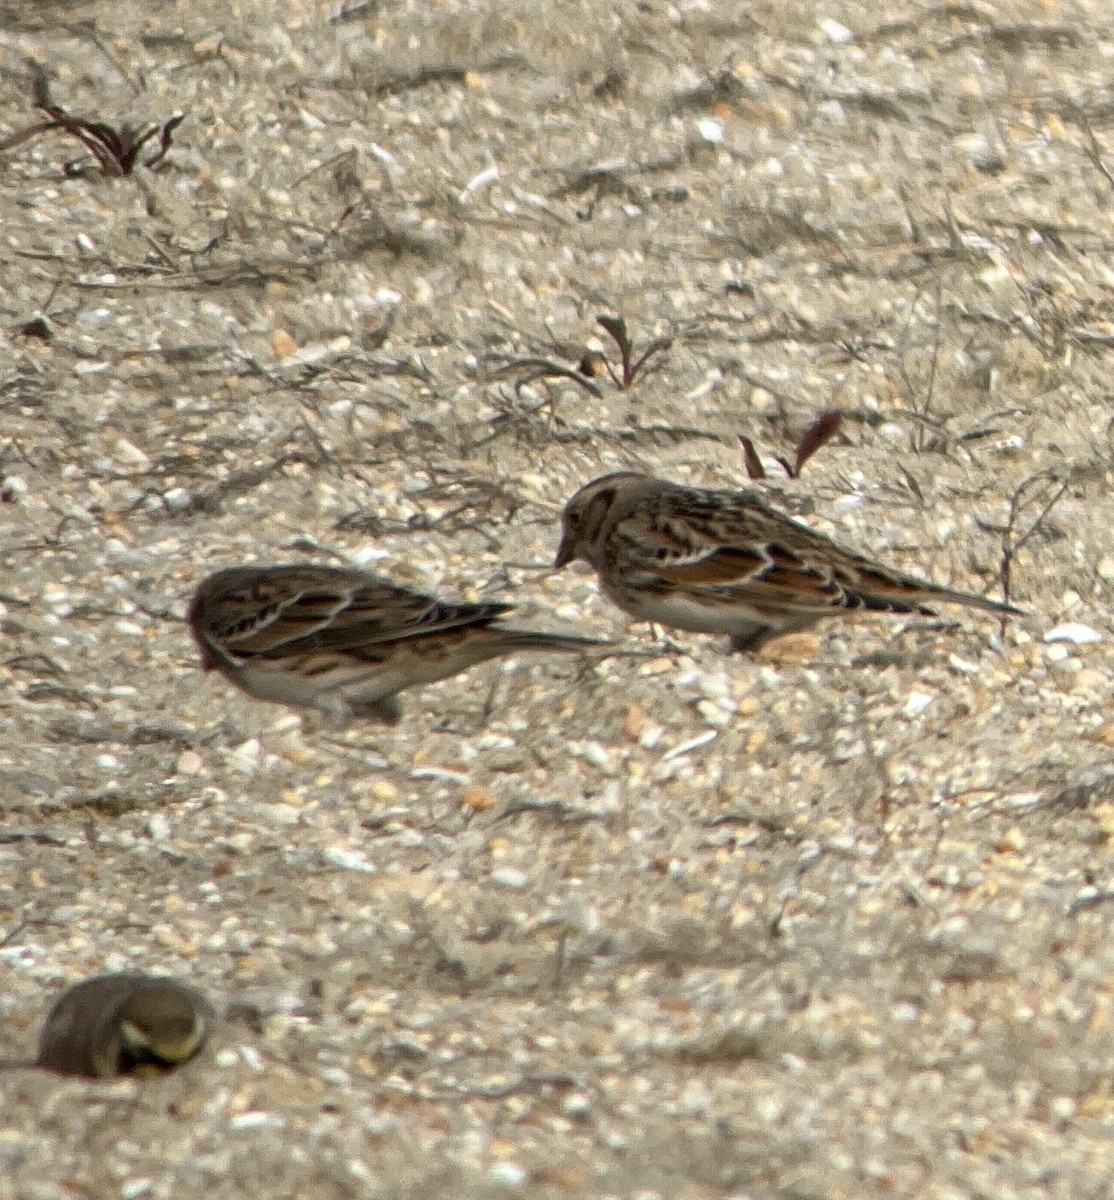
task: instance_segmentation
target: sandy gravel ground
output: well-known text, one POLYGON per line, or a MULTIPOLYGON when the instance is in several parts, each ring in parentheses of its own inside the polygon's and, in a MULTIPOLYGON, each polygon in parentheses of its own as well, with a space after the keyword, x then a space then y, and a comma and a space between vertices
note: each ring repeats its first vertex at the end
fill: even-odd
POLYGON ((0 159, 0 805, 0 1055, 25 1059, 54 995, 103 969, 167 971, 203 988, 226 1019, 205 1057, 162 1082, 85 1082, 20 1068, 0 1075, 0 1198, 122 1197, 636 1197, 640 1200, 1107 1197, 1114 1174, 1112 836, 1114 832, 1110 350, 1114 340, 1114 24, 1101 0, 967 5, 629 0, 374 0, 349 12, 309 0, 0 4, 0 138, 36 123, 25 57, 42 63, 54 100, 87 119, 137 125, 185 114, 160 169, 105 179, 73 136, 45 131, 0 159), (727 658, 718 640, 629 625, 580 569, 549 573, 563 499, 593 475, 628 465, 718 487, 746 483, 739 434, 752 438, 786 507, 850 544, 958 587, 999 595, 1004 581, 1027 615, 1004 626, 978 613, 836 624, 772 647, 759 661, 727 658), (223 564, 341 558, 448 595, 513 597, 532 622, 621 639, 621 652, 597 662, 524 657, 409 695, 404 725, 336 731, 202 677, 180 615, 195 582, 223 564), (589 349, 617 358, 598 315, 622 316, 637 346, 671 338, 628 387, 572 375, 589 349), (775 462, 823 408, 843 411, 843 432, 792 481, 775 462))

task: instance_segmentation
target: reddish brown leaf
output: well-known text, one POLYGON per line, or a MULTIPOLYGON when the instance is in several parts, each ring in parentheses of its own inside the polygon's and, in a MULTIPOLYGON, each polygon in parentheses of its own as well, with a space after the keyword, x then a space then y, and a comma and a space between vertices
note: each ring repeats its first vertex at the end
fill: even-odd
POLYGON ((795 469, 790 475, 797 477, 809 459, 839 432, 842 424, 842 414, 836 410, 827 410, 822 412, 801 438, 796 448, 795 469))
POLYGON ((145 166, 152 169, 158 164, 170 148, 173 132, 185 118, 185 114, 179 114, 165 122, 159 131, 159 148, 155 153, 145 160, 145 166))
POLYGON ((620 316, 599 315, 596 322, 612 337, 619 349, 622 367, 621 373, 618 377, 608 364, 604 363, 620 390, 626 390, 634 379, 631 369, 631 358, 633 347, 629 337, 625 320, 620 316))
POLYGON ((750 438, 745 435, 738 435, 742 448, 744 463, 749 478, 753 480, 766 478, 766 472, 750 438))
MULTIPOLYGON (((16 132, 0 142, 0 150, 10 149, 39 134, 58 129, 79 141, 96 161, 103 176, 121 176, 130 174, 138 161, 141 148, 154 137, 159 137, 159 148, 145 161, 148 168, 157 165, 169 148, 173 131, 184 118, 184 113, 163 122, 142 129, 125 124, 118 127, 73 116, 51 99, 47 75, 41 65, 33 60, 28 60, 33 104, 51 119, 16 132)), ((72 173, 76 164, 66 165, 66 173, 72 173)))

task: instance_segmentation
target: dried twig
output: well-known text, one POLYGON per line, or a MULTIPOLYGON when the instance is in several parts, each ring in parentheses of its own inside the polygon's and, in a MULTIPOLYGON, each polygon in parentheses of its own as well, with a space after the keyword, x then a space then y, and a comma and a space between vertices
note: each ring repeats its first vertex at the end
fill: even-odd
POLYGON ((1012 566, 1018 552, 1027 545, 1040 530, 1045 520, 1067 490, 1069 483, 1065 480, 1058 480, 1054 473, 1047 471, 1028 477, 1016 489, 1011 498, 1008 520, 1002 535, 1002 553, 999 576, 1003 600, 1007 605, 1011 602, 1012 566), (1023 533, 1016 533, 1024 502, 1031 492, 1047 487, 1045 497, 1058 482, 1058 487, 1045 502, 1036 517, 1023 533))
POLYGON ((564 378, 573 381, 598 399, 601 395, 599 388, 582 369, 569 368, 552 360, 536 357, 528 357, 510 361, 496 368, 490 375, 490 380, 497 380, 519 370, 526 370, 527 374, 514 381, 516 393, 539 378, 564 378))
POLYGON ((1085 114, 1080 113, 1080 123, 1086 142, 1086 151, 1088 159, 1103 177, 1110 187, 1114 190, 1114 175, 1106 165, 1102 154, 1102 150, 1090 122, 1085 114))

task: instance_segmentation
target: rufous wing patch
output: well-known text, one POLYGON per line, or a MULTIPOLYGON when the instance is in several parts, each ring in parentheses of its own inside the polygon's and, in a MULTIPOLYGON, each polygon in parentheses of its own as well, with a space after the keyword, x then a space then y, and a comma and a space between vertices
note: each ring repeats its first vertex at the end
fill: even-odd
POLYGON ((810 566, 796 555, 777 546, 769 546, 768 551, 772 566, 760 576, 762 583, 800 595, 819 598, 829 603, 840 601, 844 590, 833 578, 831 573, 810 566))
POLYGON ((655 566, 655 573, 667 582, 690 586, 735 584, 744 582, 754 577, 768 561, 761 553, 737 548, 726 548, 714 552, 696 562, 679 565, 655 566))

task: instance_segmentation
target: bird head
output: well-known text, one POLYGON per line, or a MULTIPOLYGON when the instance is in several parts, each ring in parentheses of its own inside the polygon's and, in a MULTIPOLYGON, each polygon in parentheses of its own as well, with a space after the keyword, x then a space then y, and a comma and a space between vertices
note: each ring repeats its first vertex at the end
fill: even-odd
POLYGON ((613 513, 613 507, 620 493, 643 480, 644 476, 631 472, 617 472, 593 480, 573 495, 566 505, 562 517, 562 537, 554 562, 554 568, 559 569, 576 559, 583 559, 595 566, 602 548, 603 534, 613 513))

